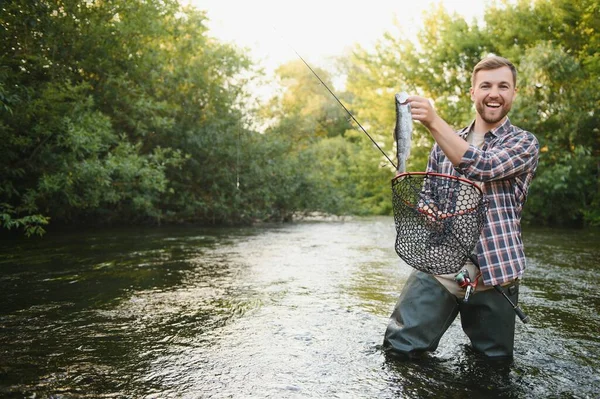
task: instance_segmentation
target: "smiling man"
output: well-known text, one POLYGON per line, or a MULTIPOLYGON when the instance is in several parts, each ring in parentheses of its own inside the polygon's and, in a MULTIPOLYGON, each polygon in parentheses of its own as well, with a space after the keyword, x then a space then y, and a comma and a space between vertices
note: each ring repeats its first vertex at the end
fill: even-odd
POLYGON ((412 118, 421 122, 431 133, 436 142, 429 157, 427 171, 459 176, 478 183, 489 200, 487 220, 475 250, 480 270, 469 260, 465 267, 478 283, 468 302, 464 300, 464 290, 458 286, 454 275, 431 275, 415 270, 408 279, 389 321, 384 340, 384 349, 389 352, 411 356, 436 349, 442 336, 459 313, 463 330, 467 335, 476 351, 490 357, 512 357, 514 345, 515 313, 509 303, 491 287, 500 285, 512 302, 517 304, 519 281, 525 269, 525 262, 520 223, 522 209, 538 163, 539 144, 534 135, 511 124, 508 115, 517 92, 516 84, 517 74, 515 66, 505 58, 492 56, 480 61, 473 69, 470 93, 476 112, 475 120, 468 127, 456 132, 438 115, 428 99, 411 95, 407 101, 411 106, 412 118))

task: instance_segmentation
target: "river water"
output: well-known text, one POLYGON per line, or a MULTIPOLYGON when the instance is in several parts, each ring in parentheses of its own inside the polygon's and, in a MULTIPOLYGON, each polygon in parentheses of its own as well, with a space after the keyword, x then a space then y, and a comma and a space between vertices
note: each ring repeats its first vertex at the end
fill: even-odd
POLYGON ((380 347, 389 314, 411 269, 400 261, 393 249, 394 235, 393 219, 384 217, 242 228, 212 229, 187 227, 52 233, 41 239, 4 239, 0 244, 0 396, 8 398, 452 398, 465 397, 496 398, 600 398, 600 239, 596 232, 526 228, 524 235, 529 264, 520 293, 520 305, 531 318, 530 325, 517 321, 515 358, 509 363, 488 362, 472 352, 458 320, 448 330, 435 354, 419 361, 404 361, 385 357, 380 347))

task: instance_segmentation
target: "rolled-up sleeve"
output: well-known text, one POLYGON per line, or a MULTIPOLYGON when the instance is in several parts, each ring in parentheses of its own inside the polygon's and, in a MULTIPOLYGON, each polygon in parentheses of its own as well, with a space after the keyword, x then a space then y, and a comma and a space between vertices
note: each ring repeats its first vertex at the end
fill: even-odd
POLYGON ((498 143, 488 149, 486 147, 479 149, 471 145, 463 156, 460 163, 455 169, 466 177, 478 181, 491 181, 509 178, 523 174, 535 169, 537 162, 539 148, 539 144, 534 135, 528 132, 522 130, 516 134, 509 136, 504 136, 498 139, 498 143))

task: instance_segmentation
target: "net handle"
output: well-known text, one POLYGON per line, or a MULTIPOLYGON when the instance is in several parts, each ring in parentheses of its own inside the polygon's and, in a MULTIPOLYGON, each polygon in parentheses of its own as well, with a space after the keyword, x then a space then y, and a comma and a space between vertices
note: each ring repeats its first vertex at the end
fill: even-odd
POLYGON ((406 177, 417 176, 429 176, 440 177, 448 179, 456 180, 474 187, 482 197, 484 194, 481 188, 476 184, 473 181, 463 178, 452 175, 444 174, 433 172, 404 172, 396 175, 392 180, 394 182, 402 179, 406 177))

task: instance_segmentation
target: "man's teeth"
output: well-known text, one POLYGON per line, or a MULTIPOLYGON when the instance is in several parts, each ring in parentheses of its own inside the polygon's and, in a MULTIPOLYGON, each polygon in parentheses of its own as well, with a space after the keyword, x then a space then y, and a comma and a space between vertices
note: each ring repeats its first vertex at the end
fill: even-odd
POLYGON ((491 102, 486 104, 488 105, 486 106, 494 108, 500 107, 500 104, 496 102, 491 102))

